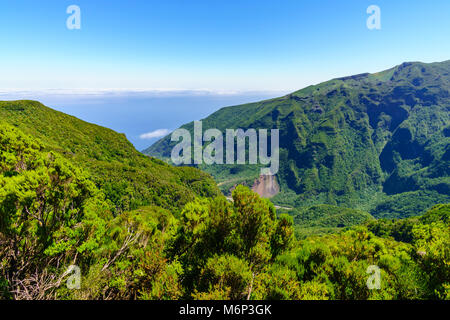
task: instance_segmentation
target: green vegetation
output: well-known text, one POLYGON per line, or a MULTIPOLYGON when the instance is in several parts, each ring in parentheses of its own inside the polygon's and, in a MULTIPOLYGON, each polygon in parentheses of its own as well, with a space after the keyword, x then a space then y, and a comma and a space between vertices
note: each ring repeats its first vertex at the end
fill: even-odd
POLYGON ((0 103, 0 119, 5 122, 40 140, 44 150, 55 152, 88 171, 92 179, 114 205, 117 213, 138 208, 147 205, 156 205, 167 209, 179 211, 187 202, 191 201, 197 196, 213 196, 219 193, 213 180, 206 174, 193 168, 176 168, 156 159, 147 157, 138 152, 126 138, 123 134, 119 134, 109 129, 87 123, 76 118, 48 108, 36 101, 9 101, 0 103))
MULTIPOLYGON (((405 63, 389 70, 374 74, 365 74, 332 80, 315 86, 311 86, 283 97, 249 104, 224 108, 202 120, 203 129, 216 128, 220 130, 242 128, 267 129, 280 128, 280 168, 277 178, 282 191, 271 200, 278 205, 303 209, 319 203, 356 209, 371 213, 374 217, 399 218, 420 215, 435 204, 450 202, 450 61, 440 63, 405 63)), ((201 166, 202 170, 211 173, 217 180, 224 191, 241 182, 247 185, 259 175, 257 168, 238 169, 233 167, 201 166)), ((174 143, 170 143, 170 137, 165 137, 143 152, 167 160, 174 143)), ((182 127, 191 130, 194 124, 190 123, 182 127)))
POLYGON ((339 207, 328 205, 315 205, 313 206, 300 209, 295 209, 291 211, 286 211, 293 216, 296 234, 300 238, 312 235, 317 235, 338 232, 344 228, 365 223, 365 222, 375 219, 368 213, 353 209, 339 207))
MULTIPOLYGON (((0 102, 0 299, 357 299, 450 299, 450 206, 449 202, 450 134, 450 61, 438 64, 407 63, 382 73, 337 79, 280 98, 253 104, 222 109, 202 122, 205 128, 281 128, 280 173, 276 176, 282 191, 269 201, 261 198, 248 188, 258 175, 258 166, 201 167, 218 178, 219 187, 210 175, 192 167, 174 167, 160 160, 145 156, 136 151, 123 135, 50 109, 35 101, 0 102), (380 273, 380 289, 368 289, 369 266, 378 266, 380 273), (80 271, 80 288, 71 290, 66 284, 80 271), (221 194, 219 188, 226 191, 233 187, 232 202, 221 194), (289 208, 275 209, 273 202, 289 208)), ((164 158, 171 146, 166 138, 154 145, 150 152, 164 158)))
MULTIPOLYGON (((89 164, 84 168, 72 158, 62 156, 35 138, 4 122, 0 126, 0 298, 5 299, 450 299, 450 205, 439 205, 421 217, 401 220, 372 220, 333 235, 311 236, 299 241, 294 236, 294 219, 289 215, 276 213, 274 205, 243 186, 238 186, 233 193, 233 203, 220 195, 211 197, 197 196, 180 209, 169 210, 154 204, 120 212, 98 181, 98 176, 91 174, 89 164), (381 289, 369 290, 366 284, 368 265, 377 265, 381 270, 381 289), (80 289, 69 289, 66 285, 69 264, 80 267, 81 283, 80 289)), ((369 216, 362 212, 321 205, 299 212, 296 218, 299 224, 321 226, 347 226, 369 220, 369 216)), ((161 168, 171 168, 160 163, 161 168)))

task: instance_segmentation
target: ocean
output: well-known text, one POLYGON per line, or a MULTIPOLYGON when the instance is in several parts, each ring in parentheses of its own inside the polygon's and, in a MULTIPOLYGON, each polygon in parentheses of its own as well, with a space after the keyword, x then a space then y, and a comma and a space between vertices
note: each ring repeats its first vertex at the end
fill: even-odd
POLYGON ((173 130, 184 124, 194 120, 200 120, 223 107, 253 102, 276 97, 284 94, 277 92, 216 93, 204 91, 172 91, 120 92, 106 91, 104 92, 79 93, 43 92, 0 92, 0 100, 15 100, 24 99, 37 100, 49 107, 74 116, 88 122, 110 128, 117 132, 124 133, 137 149, 141 151, 147 148, 162 137, 157 137, 144 139, 139 136, 143 134, 160 130, 166 132, 173 130))

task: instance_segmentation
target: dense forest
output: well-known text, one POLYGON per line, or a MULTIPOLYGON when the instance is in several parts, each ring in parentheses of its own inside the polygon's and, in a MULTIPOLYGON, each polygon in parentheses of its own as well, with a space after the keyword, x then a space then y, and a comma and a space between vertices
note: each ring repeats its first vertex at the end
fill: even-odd
MULTIPOLYGON (((378 73, 369 73, 335 79, 299 90, 281 97, 253 103, 223 108, 202 120, 203 129, 216 128, 223 132, 227 129, 279 129, 280 167, 276 177, 280 192, 270 199, 279 206, 292 207, 300 214, 312 206, 323 204, 354 209, 366 212, 377 218, 404 218, 422 214, 435 204, 450 202, 450 61, 435 63, 408 62, 378 73)), ((219 165, 198 165, 201 169, 213 175, 226 195, 237 184, 242 183, 251 187, 259 175, 259 166, 219 165)), ((143 153, 163 159, 169 159, 174 144, 168 135, 147 149, 143 153)), ((188 123, 181 128, 193 131, 193 123, 188 123)))
POLYGON ((295 223, 302 227, 308 226, 305 212, 299 213, 296 223, 291 215, 278 212, 269 200, 261 198, 245 186, 235 188, 230 202, 220 193, 211 177, 194 168, 177 168, 139 154, 122 136, 107 129, 88 124, 30 101, 1 102, 0 137, 0 298, 5 299, 450 299, 450 204, 437 205, 422 216, 403 219, 374 219, 360 211, 339 210, 330 205, 307 209, 316 214, 316 227, 328 227, 337 223, 339 227, 324 233, 313 232, 308 234, 295 231, 295 223), (379 289, 369 289, 367 269, 374 264, 381 270, 379 289), (81 281, 75 289, 69 285, 74 273, 78 269, 81 281), (358 225, 345 224, 355 218, 358 225))

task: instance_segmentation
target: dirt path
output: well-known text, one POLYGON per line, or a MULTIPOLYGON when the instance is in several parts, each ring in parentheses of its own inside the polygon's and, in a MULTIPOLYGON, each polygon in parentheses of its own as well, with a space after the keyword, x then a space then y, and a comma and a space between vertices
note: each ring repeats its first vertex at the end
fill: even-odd
MULTIPOLYGON (((292 210, 294 209, 289 207, 285 207, 279 206, 274 204, 274 207, 277 209, 292 210)), ((231 202, 233 202, 233 201, 232 197, 226 197, 227 200, 231 202)))

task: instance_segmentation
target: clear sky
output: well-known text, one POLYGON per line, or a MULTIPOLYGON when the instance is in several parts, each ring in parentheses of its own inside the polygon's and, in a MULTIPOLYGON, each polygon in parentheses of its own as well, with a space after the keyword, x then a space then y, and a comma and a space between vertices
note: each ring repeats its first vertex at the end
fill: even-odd
POLYGON ((270 90, 294 90, 335 77, 383 70, 405 61, 419 61, 430 62, 450 59, 450 0, 419 1, 405 0, 272 0, 158 0, 1 0, 0 5, 0 90, 20 89, 25 90, 52 89, 152 89, 156 88, 223 91, 270 90), (367 7, 374 4, 381 8, 381 30, 370 30, 366 27, 367 7), (67 7, 74 4, 81 8, 81 30, 66 29, 67 7))

